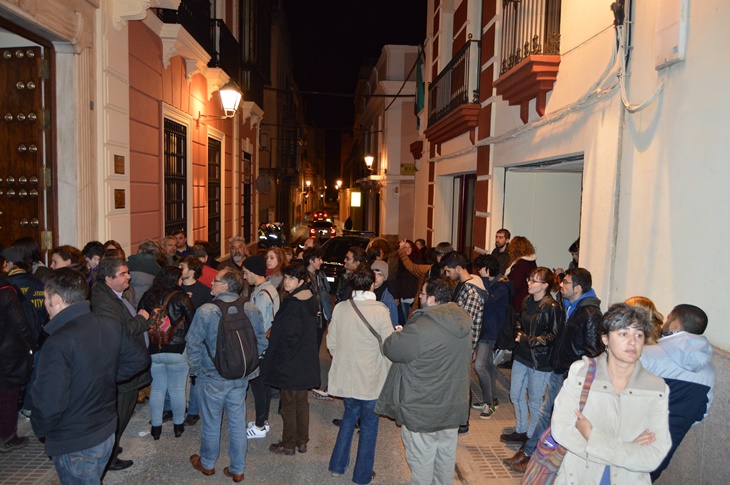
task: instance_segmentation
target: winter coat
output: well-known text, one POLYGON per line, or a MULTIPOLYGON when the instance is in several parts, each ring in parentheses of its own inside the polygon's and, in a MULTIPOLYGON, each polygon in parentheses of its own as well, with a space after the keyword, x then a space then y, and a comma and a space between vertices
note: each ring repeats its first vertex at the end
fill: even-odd
POLYGON ((505 274, 513 284, 514 289, 513 306, 515 313, 519 313, 524 299, 528 296, 528 291, 527 280, 532 271, 537 268, 536 259, 536 255, 525 256, 513 263, 507 270, 505 274))
POLYGON ((572 363, 580 359, 585 355, 589 357, 595 357, 604 350, 600 335, 600 327, 602 319, 602 313, 600 307, 600 301, 592 288, 578 300, 572 304, 573 308, 569 318, 557 333, 553 346, 550 359, 554 372, 567 374, 572 363))
POLYGON ((330 297, 330 291, 331 287, 323 270, 318 270, 313 273, 309 273, 310 280, 308 284, 311 291, 317 297, 320 304, 320 308, 324 320, 328 322, 331 318, 333 309, 330 297))
POLYGON ((538 371, 547 372, 552 370, 550 363, 550 355, 556 334, 563 325, 564 315, 555 299, 548 293, 537 303, 531 295, 524 299, 521 310, 516 319, 516 329, 520 336, 518 344, 514 351, 515 360, 526 366, 538 371))
POLYGON ((614 390, 607 366, 607 353, 602 353, 596 360, 596 373, 583 412, 593 427, 588 440, 584 438, 575 426, 576 420, 575 410, 579 408, 579 400, 583 384, 588 368, 588 357, 574 363, 555 401, 551 425, 553 439, 569 450, 563 460, 555 481, 556 485, 571 484, 599 484, 606 465, 610 465, 611 485, 638 484, 651 484, 649 473, 659 465, 671 446, 668 422, 669 389, 662 379, 645 370, 640 361, 636 362, 634 370, 626 387, 619 394, 614 390), (657 440, 646 446, 633 442, 647 428, 654 433, 657 440))
POLYGON ((402 331, 394 333, 384 341, 383 352, 393 363, 375 408, 375 412, 395 419, 396 423, 407 427, 409 431, 427 433, 457 427, 467 422, 471 354, 471 317, 453 302, 420 309, 414 312, 402 331))
POLYGON ((486 277, 482 277, 485 289, 488 293, 487 299, 484 305, 482 321, 482 328, 480 336, 480 340, 485 341, 496 341, 498 335, 503 329, 507 313, 508 306, 512 305, 512 297, 514 293, 514 289, 512 284, 507 278, 500 275, 491 280, 486 277))
POLYGON ((138 253, 129 257, 127 263, 128 270, 131 277, 130 285, 135 290, 135 298, 132 304, 137 308, 143 296, 152 285, 155 277, 159 274, 161 268, 153 254, 138 253))
POLYGON ((319 388, 320 382, 319 351, 317 343, 317 315, 319 308, 316 298, 304 283, 283 300, 272 324, 268 347, 263 364, 263 380, 269 386, 285 390, 299 390, 319 388))
MULTIPOLYGON (((182 323, 174 333, 172 341, 168 344, 163 344, 161 347, 150 342, 148 349, 150 354, 163 353, 173 353, 182 354, 185 349, 185 338, 193 320, 195 309, 191 300, 186 293, 181 290, 175 289, 167 305, 167 315, 170 321, 170 325, 174 327, 182 321, 182 323)), ((151 316, 156 306, 162 305, 169 294, 164 296, 162 301, 153 301, 149 291, 142 298, 139 307, 145 309, 151 316)))
POLYGON ((115 432, 117 423, 117 382, 127 380, 150 366, 149 354, 136 338, 132 337, 114 320, 92 314, 87 300, 72 305, 59 312, 46 326, 49 336, 40 355, 34 384, 32 390, 32 408, 31 423, 37 436, 45 438, 45 450, 48 455, 55 456, 88 449, 101 443, 115 432))
POLYGON ((7 279, 0 277, 0 392, 5 391, 25 385, 30 378, 33 361, 32 350, 37 346, 36 338, 29 323, 16 289, 10 283, 7 279))
POLYGON ((21 300, 29 323, 37 339, 40 338, 42 328, 50 319, 44 304, 44 283, 35 277, 21 269, 16 269, 12 270, 7 278, 19 291, 22 296, 21 300))
MULTIPOLYGON (((136 339, 140 345, 145 346, 144 334, 149 330, 149 323, 143 316, 139 315, 132 316, 124 303, 105 282, 101 281, 91 287, 91 300, 92 312, 98 316, 110 318, 118 322, 130 335, 136 339)), ((149 367, 129 380, 118 385, 118 392, 125 393, 140 389, 150 384, 151 380, 149 367)))
POLYGON ((505 274, 509 266, 509 260, 510 258, 508 250, 508 242, 503 251, 501 251, 496 247, 492 250, 491 255, 497 259, 499 263, 499 270, 500 274, 505 274))
MULTIPOLYGON (((377 399, 390 368, 390 361, 382 355, 378 341, 357 314, 349 299, 336 305, 334 309, 326 340, 327 347, 334 358, 329 373, 328 392, 334 396, 368 400, 377 399)), ((394 331, 388 309, 384 304, 375 300, 375 295, 371 292, 354 292, 353 299, 358 308, 370 325, 380 336, 383 341, 394 331)))

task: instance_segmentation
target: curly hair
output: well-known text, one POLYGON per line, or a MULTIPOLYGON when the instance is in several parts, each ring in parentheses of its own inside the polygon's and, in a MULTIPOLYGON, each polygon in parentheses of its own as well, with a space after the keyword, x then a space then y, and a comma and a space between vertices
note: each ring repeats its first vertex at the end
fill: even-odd
POLYGON ((156 305, 162 303, 169 293, 176 289, 180 289, 178 283, 182 275, 182 271, 179 267, 173 266, 167 266, 158 273, 146 294, 148 295, 149 301, 156 305))
POLYGON ((521 236, 517 236, 511 240, 508 249, 508 253, 510 257, 510 264, 518 260, 524 256, 527 256, 535 254, 535 250, 533 244, 525 237, 521 236))

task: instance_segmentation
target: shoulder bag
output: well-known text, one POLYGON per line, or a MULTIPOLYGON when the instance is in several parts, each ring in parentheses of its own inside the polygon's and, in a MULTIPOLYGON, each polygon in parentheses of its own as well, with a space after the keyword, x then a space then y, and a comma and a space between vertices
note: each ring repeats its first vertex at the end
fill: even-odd
POLYGON ((381 355, 383 355, 382 340, 381 336, 377 333, 365 318, 358 308, 353 299, 349 299, 350 302, 353 308, 359 317, 369 330, 374 336, 377 340, 379 344, 381 355))
MULTIPOLYGON (((564 457, 568 450, 554 440, 551 433, 551 426, 549 426, 540 437, 535 451, 531 456, 521 483, 527 485, 548 485, 554 482, 564 457)), ((583 411, 590 389, 596 373, 596 361, 592 357, 589 362, 589 368, 585 378, 579 402, 579 408, 581 412, 583 411)))

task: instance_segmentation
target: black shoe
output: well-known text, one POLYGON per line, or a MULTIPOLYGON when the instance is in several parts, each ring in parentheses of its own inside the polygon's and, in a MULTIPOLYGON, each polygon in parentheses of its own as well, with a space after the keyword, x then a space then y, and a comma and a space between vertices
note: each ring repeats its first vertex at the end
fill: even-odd
POLYGON ((469 426, 468 424, 466 425, 460 425, 458 429, 458 434, 460 435, 467 434, 469 431, 469 426))
MULTIPOLYGON (((332 420, 332 422, 335 426, 340 427, 342 420, 336 418, 332 420)), ((357 423, 356 421, 355 429, 359 429, 360 427, 360 420, 358 419, 357 423)))
POLYGON ((528 441, 527 433, 518 433, 517 431, 507 434, 500 434, 500 440, 504 442, 513 442, 524 443, 528 441))
POLYGON ((199 415, 187 415, 186 419, 185 420, 185 424, 189 426, 195 425, 199 420, 200 419, 199 415))
POLYGON ((499 402, 497 398, 495 397, 493 400, 493 405, 496 410, 499 406, 499 402))
POLYGON ((150 433, 154 440, 159 440, 162 430, 162 426, 152 426, 151 429, 151 433, 150 433))
POLYGON ((174 424, 174 434, 176 438, 180 438, 183 433, 185 429, 185 425, 186 424, 183 423, 179 424, 174 424))
POLYGON ((114 463, 110 464, 108 468, 108 470, 113 471, 118 471, 126 469, 132 466, 134 461, 130 460, 121 460, 117 458, 114 463))

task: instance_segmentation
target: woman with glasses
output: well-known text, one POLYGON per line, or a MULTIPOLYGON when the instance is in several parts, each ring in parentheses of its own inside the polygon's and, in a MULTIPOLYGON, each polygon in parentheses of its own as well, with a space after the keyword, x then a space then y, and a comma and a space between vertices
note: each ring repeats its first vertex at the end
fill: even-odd
POLYGON ((538 422, 540 408, 552 368, 549 362, 549 358, 555 336, 564 323, 564 314, 550 292, 558 289, 559 280, 551 270, 545 267, 539 267, 532 271, 527 279, 528 295, 523 301, 516 320, 517 335, 515 339, 518 345, 513 351, 514 359, 511 378, 510 397, 515 409, 516 423, 515 432, 500 435, 503 442, 518 442, 524 444, 532 435, 538 422))

